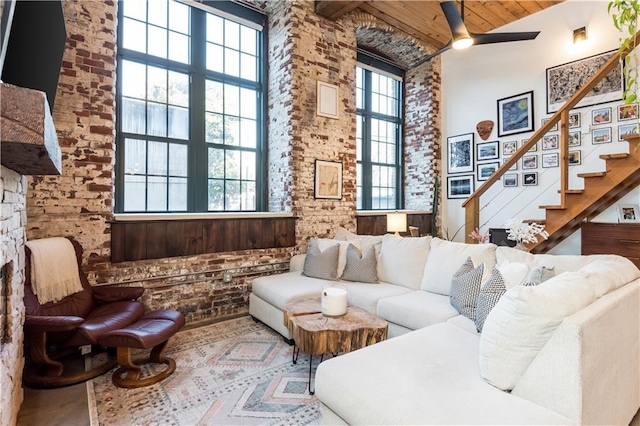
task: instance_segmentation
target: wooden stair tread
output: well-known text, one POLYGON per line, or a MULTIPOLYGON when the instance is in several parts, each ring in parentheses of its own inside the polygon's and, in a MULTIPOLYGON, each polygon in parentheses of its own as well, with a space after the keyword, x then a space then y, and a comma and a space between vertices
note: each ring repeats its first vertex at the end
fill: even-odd
POLYGON ((565 206, 557 205, 542 205, 538 207, 542 209, 553 210, 565 210, 566 208, 565 206))
POLYGON ((609 154, 603 154, 599 155, 599 158, 604 160, 611 159, 615 159, 626 158, 630 155, 627 153, 613 153, 609 154))
POLYGON ((578 173, 577 176, 581 178, 592 177, 602 177, 606 175, 606 172, 602 171, 604 172, 592 172, 582 173, 578 173))
MULTIPOLYGON (((565 194, 582 194, 584 193, 584 189, 577 189, 573 190, 565 190, 565 194)), ((556 191, 559 193, 561 193, 561 190, 556 191)))

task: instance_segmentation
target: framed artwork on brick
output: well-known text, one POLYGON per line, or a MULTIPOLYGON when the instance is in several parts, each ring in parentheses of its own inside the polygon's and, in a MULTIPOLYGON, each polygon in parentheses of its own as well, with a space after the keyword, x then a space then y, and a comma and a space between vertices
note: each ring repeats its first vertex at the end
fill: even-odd
POLYGON ((319 199, 342 199, 342 162, 336 162, 326 161, 320 160, 315 160, 315 175, 314 198, 319 199))
POLYGON ((317 80, 317 108, 316 115, 331 118, 338 118, 338 97, 339 90, 338 86, 322 82, 317 80))

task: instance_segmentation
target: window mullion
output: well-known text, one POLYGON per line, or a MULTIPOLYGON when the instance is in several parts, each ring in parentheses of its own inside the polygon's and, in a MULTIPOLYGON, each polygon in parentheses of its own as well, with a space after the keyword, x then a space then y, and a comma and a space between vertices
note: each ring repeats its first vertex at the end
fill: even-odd
POLYGON ((363 201, 362 205, 364 210, 372 208, 372 174, 371 153, 372 149, 371 144, 371 128, 372 92, 371 87, 372 83, 371 72, 368 70, 364 70, 364 112, 363 135, 362 170, 363 180, 362 191, 363 201))

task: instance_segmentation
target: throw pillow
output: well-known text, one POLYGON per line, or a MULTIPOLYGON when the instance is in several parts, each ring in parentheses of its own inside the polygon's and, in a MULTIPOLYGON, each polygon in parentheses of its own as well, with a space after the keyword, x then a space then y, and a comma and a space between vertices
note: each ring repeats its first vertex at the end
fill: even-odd
POLYGON ((334 246, 335 244, 339 244, 339 253, 337 271, 337 277, 341 276, 344 270, 346 263, 346 259, 347 247, 351 244, 355 245, 360 250, 363 244, 358 240, 350 241, 343 241, 335 239, 318 238, 318 248, 323 251, 330 247, 334 246))
POLYGON ((507 290, 514 287, 525 283, 530 273, 530 269, 528 264, 520 262, 514 262, 505 260, 497 265, 503 279, 507 290))
POLYGON ((382 243, 378 260, 378 277, 380 281, 406 287, 413 290, 418 290, 421 282, 423 271, 429 255, 431 237, 421 237, 405 238, 391 234, 387 234, 382 237, 382 243))
POLYGON ((482 332, 483 327, 487 317, 493 308, 506 291, 506 287, 504 279, 499 269, 498 268, 494 268, 489 279, 481 288, 477 299, 476 310, 475 324, 477 332, 482 332))
POLYGON ((352 281, 368 283, 378 283, 377 270, 377 264, 375 250, 373 245, 369 245, 365 247, 360 251, 357 247, 352 244, 349 244, 346 255, 346 264, 341 279, 348 281, 352 281))
POLYGON ((480 291, 484 269, 484 265, 481 264, 475 269, 471 257, 468 257, 464 264, 454 273, 451 284, 450 303, 462 315, 474 321, 476 314, 476 305, 480 291))
POLYGON ((302 274, 309 277, 331 280, 337 280, 337 274, 339 254, 339 244, 337 243, 327 248, 323 251, 320 250, 317 238, 313 238, 309 241, 302 274))
POLYGON ((493 244, 469 244, 446 241, 439 238, 432 238, 429 253, 425 266, 420 289, 430 292, 449 296, 450 292, 452 276, 463 262, 470 256, 474 264, 478 265, 484 262, 484 272, 483 283, 487 279, 496 263, 496 258, 495 253, 497 246, 493 244))
POLYGON ((553 333, 566 317, 573 314, 596 300, 596 294, 584 273, 580 271, 564 273, 536 286, 516 286, 505 293, 500 299, 486 319, 480 336, 479 355, 479 365, 481 376, 489 383, 502 390, 512 390, 529 366, 551 337, 553 333))

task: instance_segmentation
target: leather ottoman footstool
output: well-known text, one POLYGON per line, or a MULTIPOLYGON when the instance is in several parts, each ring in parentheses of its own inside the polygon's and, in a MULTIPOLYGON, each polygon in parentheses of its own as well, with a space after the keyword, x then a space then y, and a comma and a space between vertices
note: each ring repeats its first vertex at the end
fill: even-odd
POLYGON ((126 388, 137 388, 154 384, 168 377, 175 371, 176 365, 174 360, 161 354, 170 338, 185 325, 185 317, 179 312, 171 310, 157 310, 145 314, 136 322, 124 328, 106 333, 101 337, 99 342, 105 347, 117 347, 117 360, 120 367, 113 373, 112 380, 115 386, 126 388), (137 364, 146 362, 167 364, 167 368, 153 376, 140 379, 141 369, 137 364), (152 348, 148 360, 138 360, 134 363, 131 358, 131 348, 142 349, 152 348))

